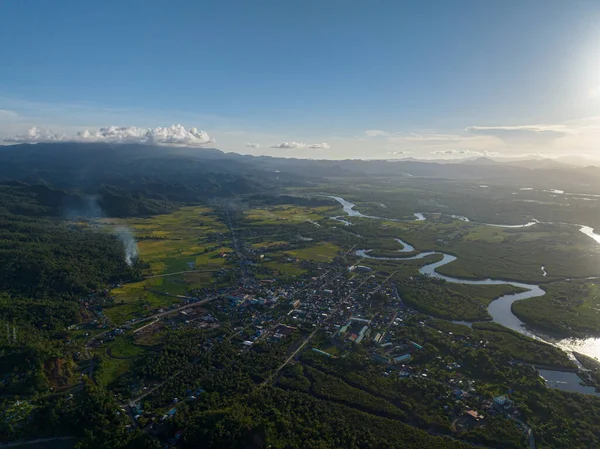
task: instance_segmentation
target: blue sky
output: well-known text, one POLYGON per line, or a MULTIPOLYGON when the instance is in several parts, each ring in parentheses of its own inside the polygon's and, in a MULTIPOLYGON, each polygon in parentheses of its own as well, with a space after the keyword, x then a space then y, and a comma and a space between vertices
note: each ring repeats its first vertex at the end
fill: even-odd
MULTIPOLYGON (((592 154, 600 141, 600 1, 591 1, 348 1, 150 1, 12 1, 0 2, 0 50, 4 63, 0 72, 0 138, 19 140, 67 139, 86 128, 93 139, 147 136, 143 130, 180 124, 206 132, 182 133, 187 143, 208 145, 236 152, 303 157, 460 157, 479 154, 509 155, 528 154, 592 154), (110 126, 116 126, 110 132, 96 130, 110 126)), ((183 131, 169 128, 150 135, 169 135, 183 131)))

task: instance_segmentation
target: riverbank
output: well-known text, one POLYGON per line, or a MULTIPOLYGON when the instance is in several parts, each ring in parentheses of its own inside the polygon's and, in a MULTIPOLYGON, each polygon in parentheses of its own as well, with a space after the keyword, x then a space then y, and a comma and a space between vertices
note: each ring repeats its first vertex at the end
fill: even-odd
MULTIPOLYGON (((517 301, 545 296, 546 292, 537 284, 529 284, 512 281, 506 281, 499 279, 466 279, 449 276, 439 273, 438 269, 457 260, 457 256, 438 251, 431 251, 418 254, 411 257, 385 257, 380 260, 414 260, 437 254, 442 255, 442 260, 419 268, 419 273, 443 280, 450 283, 470 285, 510 285, 525 290, 521 293, 504 295, 491 302, 487 310, 494 322, 526 336, 545 341, 541 336, 528 330, 525 325, 512 311, 512 305, 517 301)), ((382 219, 382 217, 366 216, 355 210, 355 205, 337 196, 329 196, 342 204, 344 212, 351 216, 375 219, 382 219)), ((586 345, 584 340, 580 346, 580 352, 592 357, 600 357, 600 345, 596 345, 596 341, 586 345)), ((357 250, 356 255, 360 257, 379 259, 375 256, 370 256, 367 249, 357 250)), ((571 351, 568 345, 560 341, 556 343, 548 342, 553 345, 557 345, 566 351, 571 351)), ((398 242, 410 246, 399 239, 398 242)), ((519 227, 530 226, 528 223, 519 227)), ((515 226, 507 226, 512 228, 515 226)))

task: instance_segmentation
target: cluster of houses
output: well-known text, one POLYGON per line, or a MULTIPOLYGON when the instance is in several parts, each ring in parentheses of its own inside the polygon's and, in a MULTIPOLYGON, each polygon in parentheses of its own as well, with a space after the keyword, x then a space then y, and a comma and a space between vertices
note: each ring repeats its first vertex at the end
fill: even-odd
POLYGON ((421 345, 413 341, 405 341, 402 343, 397 344, 390 342, 381 344, 372 352, 372 359, 379 363, 383 363, 389 365, 400 365, 408 362, 412 359, 412 355, 414 351, 423 349, 421 345))

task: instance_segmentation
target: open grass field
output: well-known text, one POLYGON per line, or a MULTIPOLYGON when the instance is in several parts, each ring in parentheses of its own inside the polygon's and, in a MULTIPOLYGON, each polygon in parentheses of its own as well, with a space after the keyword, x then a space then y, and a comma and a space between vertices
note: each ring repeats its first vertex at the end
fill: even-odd
POLYGON ((107 345, 107 351, 112 357, 122 359, 130 359, 142 355, 148 351, 148 348, 137 344, 134 340, 133 336, 129 335, 124 335, 117 338, 112 342, 107 345))
POLYGON ((143 218, 121 219, 102 219, 105 224, 130 227, 137 241, 140 261, 150 267, 144 273, 148 278, 144 281, 124 285, 111 291, 115 298, 115 305, 105 310, 105 314, 116 324, 121 324, 131 319, 145 315, 152 311, 179 303, 179 299, 166 295, 186 295, 188 291, 208 286, 214 283, 213 273, 225 267, 229 261, 223 254, 234 252, 229 246, 229 231, 210 207, 191 206, 182 208, 174 213, 143 218))
POLYGON ((206 264, 217 266, 223 265, 223 261, 212 263, 215 256, 224 251, 229 252, 233 251, 227 246, 229 236, 227 227, 220 221, 211 208, 198 206, 191 206, 182 208, 174 213, 154 216, 147 218, 117 219, 104 219, 103 222, 115 225, 128 226, 133 232, 138 244, 138 248, 141 261, 150 265, 150 270, 145 274, 152 275, 158 275, 174 273, 194 269, 206 264), (216 234, 222 238, 215 239, 216 234))
POLYGON ((105 354, 100 356, 102 359, 102 368, 99 372, 98 379, 101 384, 107 386, 112 384, 121 376, 130 371, 133 363, 133 359, 118 359, 110 358, 105 354))
POLYGON ((323 206, 311 208, 293 205, 280 205, 267 208, 262 208, 252 209, 245 212, 245 218, 254 225, 259 224, 275 224, 283 222, 294 223, 299 223, 309 221, 318 221, 323 219, 335 211, 336 207, 323 206))
MULTIPOLYGON (((126 284, 111 291, 115 298, 115 304, 109 307, 104 310, 105 315, 116 325, 122 324, 131 319, 147 315, 151 312, 162 308, 181 303, 181 299, 175 297, 165 296, 153 291, 161 291, 164 286, 165 278, 152 278, 139 282, 126 284)), ((167 282, 174 282, 171 279, 167 282)), ((170 294, 177 294, 175 291, 170 294)))
POLYGON ((286 241, 274 241, 270 242, 266 241, 264 242, 260 242, 251 244, 251 247, 258 249, 269 248, 275 247, 283 245, 287 245, 289 243, 286 241))
POLYGON ((144 356, 152 351, 152 346, 137 344, 132 335, 127 334, 119 336, 112 342, 108 342, 96 349, 96 353, 102 358, 102 364, 99 373, 99 381, 104 385, 108 386, 114 383, 121 376, 129 372, 137 359, 144 356))
POLYGON ((286 251, 286 253, 293 257, 296 257, 302 260, 311 260, 321 262, 329 262, 336 256, 341 249, 340 247, 332 243, 321 243, 307 248, 286 251))

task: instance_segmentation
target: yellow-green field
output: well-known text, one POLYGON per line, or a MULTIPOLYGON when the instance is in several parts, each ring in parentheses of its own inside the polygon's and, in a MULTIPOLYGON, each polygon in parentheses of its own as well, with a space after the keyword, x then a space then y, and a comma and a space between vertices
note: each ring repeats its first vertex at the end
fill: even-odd
POLYGON ((210 207, 191 206, 182 208, 171 214, 158 215, 146 218, 116 219, 103 219, 103 223, 115 226, 126 226, 131 229, 138 243, 140 262, 149 266, 144 273, 148 278, 142 282, 128 284, 113 290, 116 305, 105 310, 106 315, 116 324, 120 324, 130 319, 145 315, 150 311, 176 304, 182 300, 166 295, 185 295, 187 291, 209 285, 213 282, 213 273, 226 265, 228 259, 222 255, 233 251, 229 246, 229 230, 218 218, 210 207))
POLYGON ((283 263, 272 261, 263 263, 263 266, 268 268, 272 270, 280 275, 289 276, 298 276, 303 274, 307 271, 300 267, 295 264, 289 263, 283 263))
MULTIPOLYGON (((103 311, 114 324, 120 325, 130 320, 154 313, 159 309, 179 304, 189 291, 208 286, 215 282, 214 273, 224 268, 236 266, 233 262, 230 231, 213 209, 208 207, 184 207, 173 213, 143 218, 119 219, 103 219, 104 223, 112 226, 126 226, 131 229, 138 243, 139 257, 146 277, 145 281, 127 284, 113 290, 114 304, 103 311)), ((253 248, 275 251, 270 253, 274 260, 264 263, 265 267, 282 276, 297 276, 307 272, 296 263, 280 263, 279 258, 285 254, 297 259, 330 262, 341 249, 333 243, 313 243, 306 248, 286 250, 277 247, 290 244, 286 238, 276 237, 269 233, 263 235, 258 231, 252 242, 253 248)), ((285 223, 294 225, 308 221, 323 221, 337 208, 327 207, 308 208, 291 205, 280 205, 269 208, 255 208, 244 213, 249 225, 259 230, 262 224, 285 223)))
POLYGON ((318 244, 307 248, 284 251, 286 252, 284 253, 302 260, 311 260, 319 262, 329 262, 334 258, 341 249, 340 247, 332 243, 320 243, 318 244))
MULTIPOLYGON (((115 298, 115 302, 114 306, 104 309, 104 314, 116 325, 122 324, 131 319, 147 315, 151 312, 162 308, 181 303, 181 299, 154 292, 160 290, 159 287, 164 285, 165 278, 152 278, 139 282, 125 284, 119 288, 113 289, 112 293, 115 298)), ((181 291, 177 292, 170 292, 170 294, 181 294, 181 291)))
POLYGON ((502 229, 503 228, 484 226, 478 226, 472 230, 464 236, 464 240, 469 241, 483 240, 491 242, 498 242, 500 243, 504 241, 506 234, 502 229))
POLYGON ((276 247, 282 245, 286 245, 289 243, 285 241, 274 241, 272 242, 263 242, 255 243, 251 245, 254 248, 258 249, 265 248, 269 248, 276 247))
POLYGON ((254 224, 271 224, 284 222, 295 223, 305 222, 309 220, 316 221, 321 220, 338 209, 336 207, 324 206, 312 208, 290 205, 281 205, 273 207, 249 210, 245 214, 245 218, 254 224))
POLYGON ((222 266, 223 261, 212 260, 221 252, 230 252, 231 249, 209 241, 210 236, 215 233, 228 234, 228 228, 218 220, 211 208, 198 206, 191 206, 182 208, 174 213, 154 216, 147 218, 117 219, 107 219, 103 221, 116 225, 125 225, 132 229, 138 242, 138 247, 141 261, 150 265, 150 269, 147 275, 157 275, 173 273, 199 268, 204 264, 222 266))

